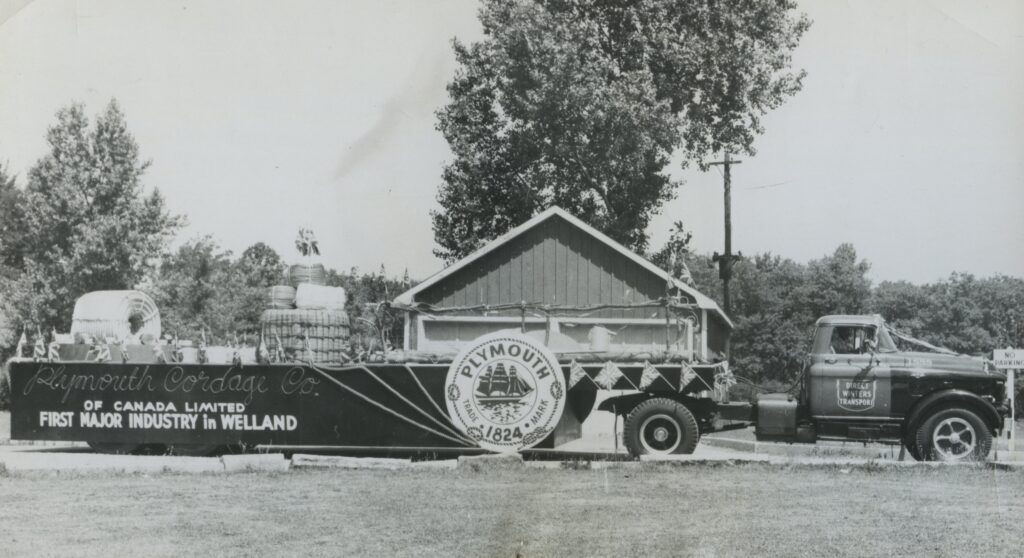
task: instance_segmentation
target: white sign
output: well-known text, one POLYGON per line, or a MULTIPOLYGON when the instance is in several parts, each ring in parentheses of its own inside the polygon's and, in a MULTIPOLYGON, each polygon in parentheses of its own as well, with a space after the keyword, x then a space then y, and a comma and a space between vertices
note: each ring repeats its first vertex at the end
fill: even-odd
POLYGON ((1024 369, 1024 349, 1008 349, 998 350, 993 350, 993 361, 997 369, 1024 369))
POLYGON ((479 338, 460 352, 450 367, 446 380, 446 397, 447 409, 454 424, 481 447, 496 452, 515 452, 535 445, 551 434, 562 415, 566 401, 565 379, 555 355, 539 341, 524 335, 498 333, 479 338))

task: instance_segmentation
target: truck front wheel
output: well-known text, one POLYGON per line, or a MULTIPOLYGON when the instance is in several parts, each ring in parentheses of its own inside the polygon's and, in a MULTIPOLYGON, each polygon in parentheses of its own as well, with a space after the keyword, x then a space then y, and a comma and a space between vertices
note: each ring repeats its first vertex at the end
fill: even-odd
POLYGON ((925 460, 946 461, 980 461, 986 458, 991 448, 992 435, 984 421, 972 411, 957 406, 938 410, 922 423, 917 432, 916 442, 918 451, 925 460))
POLYGON ((653 398, 641 403, 630 412, 625 421, 624 442, 631 455, 638 456, 646 454, 653 455, 688 454, 693 453, 700 436, 697 422, 690 410, 678 402, 665 398, 653 398))

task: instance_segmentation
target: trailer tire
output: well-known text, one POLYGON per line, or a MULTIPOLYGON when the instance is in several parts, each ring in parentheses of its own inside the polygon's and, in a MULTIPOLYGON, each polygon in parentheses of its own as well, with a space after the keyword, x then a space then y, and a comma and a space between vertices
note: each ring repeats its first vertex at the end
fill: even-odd
POLYGON ((699 440, 700 433, 697 421, 691 411, 681 403, 667 398, 652 398, 637 405, 626 418, 624 430, 624 443, 632 456, 686 454, 693 453, 699 440))
POLYGON ((916 447, 925 461, 983 461, 991 450, 992 435, 987 425, 976 413, 961 407, 944 407, 931 414, 919 427, 916 434, 916 447))

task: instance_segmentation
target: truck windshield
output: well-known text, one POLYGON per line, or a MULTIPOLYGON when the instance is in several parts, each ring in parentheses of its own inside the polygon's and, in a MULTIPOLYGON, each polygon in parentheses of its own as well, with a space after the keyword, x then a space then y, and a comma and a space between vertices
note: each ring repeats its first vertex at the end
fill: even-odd
POLYGON ((833 326, 829 342, 829 352, 836 354, 864 354, 872 351, 868 341, 874 342, 874 352, 892 352, 896 350, 895 344, 884 329, 880 330, 874 325, 851 325, 849 326, 833 326))

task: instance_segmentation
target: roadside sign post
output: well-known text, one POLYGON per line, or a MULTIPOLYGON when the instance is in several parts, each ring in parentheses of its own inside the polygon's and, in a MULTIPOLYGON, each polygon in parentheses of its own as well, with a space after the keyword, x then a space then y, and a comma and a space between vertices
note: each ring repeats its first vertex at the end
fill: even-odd
POLYGON ((1003 350, 993 350, 993 361, 997 369, 1006 370, 1007 376, 1006 386, 1010 409, 1010 422, 1008 444, 1008 450, 1012 453, 1015 449, 1015 375, 1016 370, 1024 368, 1024 349, 1019 349, 1008 348, 1003 350))

